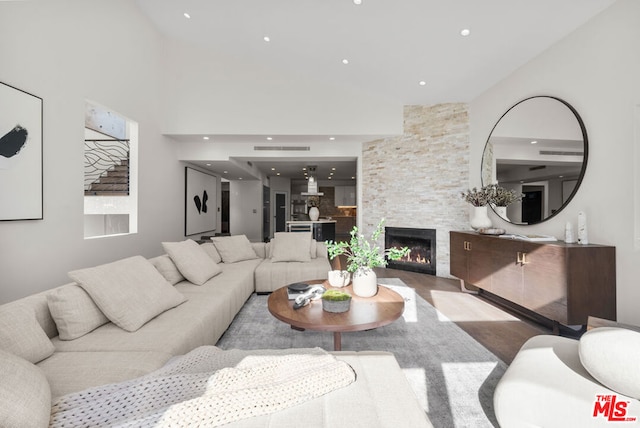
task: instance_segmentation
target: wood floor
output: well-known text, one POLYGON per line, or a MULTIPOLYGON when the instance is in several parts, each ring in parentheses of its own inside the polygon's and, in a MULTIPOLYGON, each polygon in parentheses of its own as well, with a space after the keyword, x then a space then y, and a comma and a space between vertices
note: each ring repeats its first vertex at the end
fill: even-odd
POLYGON ((415 288, 418 294, 430 303, 446 316, 506 363, 510 364, 523 343, 531 337, 542 334, 552 334, 550 329, 519 316, 479 296, 461 292, 459 281, 435 276, 393 269, 375 269, 379 278, 399 278, 409 286, 415 288))

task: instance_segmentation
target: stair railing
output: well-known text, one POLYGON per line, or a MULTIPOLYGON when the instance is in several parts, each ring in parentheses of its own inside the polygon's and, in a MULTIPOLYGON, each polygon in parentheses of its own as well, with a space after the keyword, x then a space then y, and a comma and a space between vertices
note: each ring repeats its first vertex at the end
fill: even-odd
POLYGON ((129 140, 103 139, 85 139, 84 148, 84 185, 85 191, 90 190, 91 185, 99 181, 100 177, 115 166, 120 165, 122 161, 129 160, 129 140))

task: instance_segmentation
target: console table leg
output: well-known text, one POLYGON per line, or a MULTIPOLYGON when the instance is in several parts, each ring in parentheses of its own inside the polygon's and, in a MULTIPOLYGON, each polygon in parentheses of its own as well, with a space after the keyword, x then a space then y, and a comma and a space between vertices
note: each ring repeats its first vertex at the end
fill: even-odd
POLYGON ((341 333, 339 332, 334 332, 334 351, 341 351, 341 333))
POLYGON ((478 294, 478 292, 466 288, 464 280, 460 279, 460 281, 461 291, 464 293, 474 294, 478 294))

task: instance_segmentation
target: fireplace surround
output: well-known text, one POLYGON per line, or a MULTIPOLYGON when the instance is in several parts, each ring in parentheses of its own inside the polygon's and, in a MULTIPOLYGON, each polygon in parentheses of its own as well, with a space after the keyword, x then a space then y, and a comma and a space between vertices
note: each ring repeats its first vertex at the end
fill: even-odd
POLYGON ((391 260, 387 260, 389 268, 397 269, 436 275, 436 229, 430 229, 389 227, 385 227, 385 249, 407 247, 411 250, 408 255, 397 261, 391 260))

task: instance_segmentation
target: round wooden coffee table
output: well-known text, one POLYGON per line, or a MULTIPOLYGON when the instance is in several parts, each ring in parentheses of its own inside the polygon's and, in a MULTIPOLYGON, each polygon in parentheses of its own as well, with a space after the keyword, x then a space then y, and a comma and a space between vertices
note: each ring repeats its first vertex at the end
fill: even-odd
MULTIPOLYGON (((341 351, 341 332, 369 330, 390 324, 402 315, 404 308, 404 300, 399 294, 389 288, 382 286, 378 286, 378 292, 375 296, 367 298, 358 297, 354 294, 351 285, 341 289, 353 295, 350 310, 343 313, 332 313, 322 310, 322 303, 320 299, 311 302, 307 305, 297 310, 293 309, 294 300, 288 300, 287 286, 279 288, 268 297, 268 309, 274 317, 290 325, 295 329, 301 330, 328 331, 334 333, 334 350, 341 351)), ((303 281, 311 285, 322 284, 327 290, 332 288, 326 280, 303 281)))

